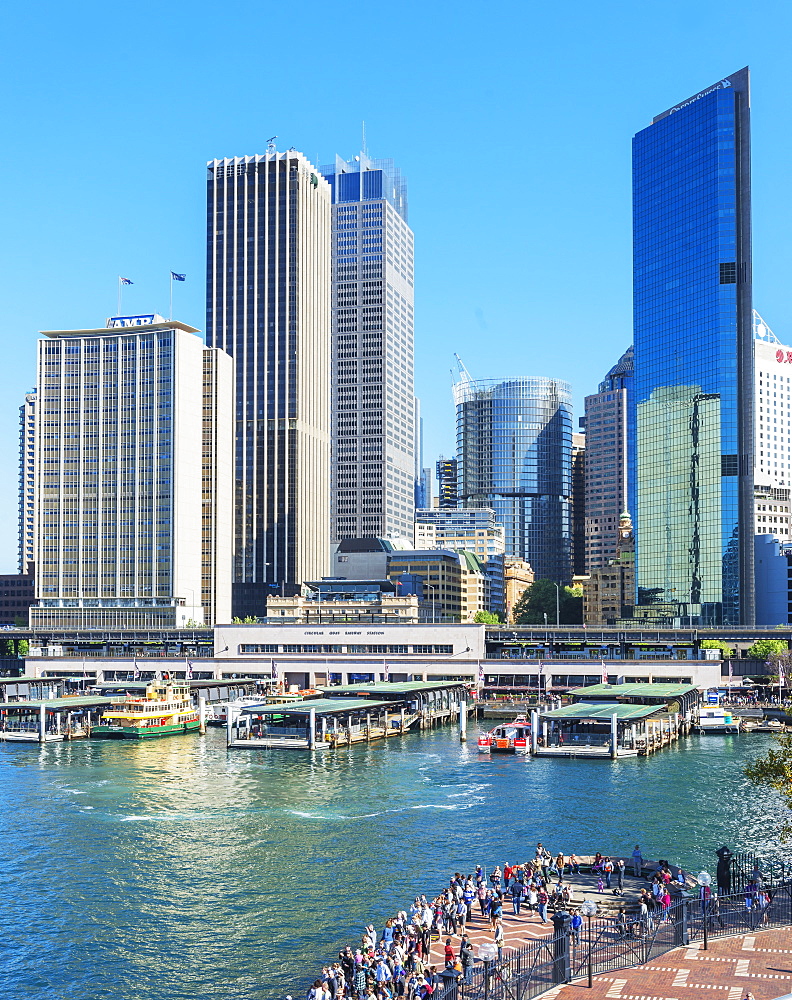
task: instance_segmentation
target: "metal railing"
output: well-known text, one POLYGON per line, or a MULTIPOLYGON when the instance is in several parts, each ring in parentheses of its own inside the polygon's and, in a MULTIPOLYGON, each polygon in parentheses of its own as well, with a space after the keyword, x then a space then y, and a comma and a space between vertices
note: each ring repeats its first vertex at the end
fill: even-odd
POLYGON ((782 862, 763 863, 763 888, 751 881, 744 890, 721 896, 713 895, 705 902, 694 898, 683 898, 673 903, 666 912, 658 907, 644 919, 631 914, 585 919, 577 933, 567 927, 546 938, 505 954, 501 959, 477 965, 464 976, 444 975, 437 1000, 530 1000, 561 984, 577 978, 594 976, 644 964, 678 947, 701 943, 706 950, 709 940, 792 925, 792 883, 788 867, 782 862), (767 874, 772 871, 785 875, 785 882, 771 884, 767 874))

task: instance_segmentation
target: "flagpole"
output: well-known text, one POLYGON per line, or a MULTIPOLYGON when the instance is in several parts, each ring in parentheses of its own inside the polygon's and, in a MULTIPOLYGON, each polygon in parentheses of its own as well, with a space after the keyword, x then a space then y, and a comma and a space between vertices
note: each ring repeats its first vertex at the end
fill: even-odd
POLYGON ((121 276, 118 276, 117 302, 117 308, 116 315, 121 315, 121 305, 122 283, 121 276))
POLYGON ((173 283, 174 281, 172 272, 168 272, 170 273, 170 296, 169 315, 168 319, 172 321, 172 314, 173 310, 172 306, 173 300, 173 283))

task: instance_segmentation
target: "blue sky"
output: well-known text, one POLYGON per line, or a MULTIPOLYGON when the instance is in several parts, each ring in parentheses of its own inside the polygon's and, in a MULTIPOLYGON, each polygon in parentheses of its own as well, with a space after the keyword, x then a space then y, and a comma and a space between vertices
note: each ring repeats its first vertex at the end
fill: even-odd
POLYGON ((363 119, 372 156, 393 157, 409 180, 410 222, 416 234, 416 389, 423 402, 426 463, 455 447, 450 370, 457 350, 475 378, 538 375, 566 378, 573 384, 577 418, 583 399, 631 341, 630 139, 652 116, 747 64, 752 69, 755 305, 782 340, 792 341, 790 148, 789 51, 792 5, 772 0, 747 5, 729 0, 470 4, 433 2, 350 5, 239 2, 221 6, 175 0, 122 6, 95 3, 7 5, 0 24, 4 76, 3 239, 0 248, 4 358, 0 376, 0 457, 6 475, 0 488, 0 571, 15 571, 17 546, 17 407, 35 380, 35 345, 39 329, 97 327, 115 310, 117 274, 132 278, 123 311, 167 311, 169 269, 187 273, 188 281, 176 288, 174 315, 202 329, 204 324, 205 161, 213 157, 262 153, 269 135, 321 162, 358 152, 363 119))

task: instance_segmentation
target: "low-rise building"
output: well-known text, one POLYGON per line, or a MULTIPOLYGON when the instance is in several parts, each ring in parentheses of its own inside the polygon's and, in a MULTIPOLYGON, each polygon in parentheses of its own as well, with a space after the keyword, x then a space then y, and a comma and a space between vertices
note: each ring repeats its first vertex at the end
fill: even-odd
POLYGON ((305 624, 325 624, 358 622, 375 623, 417 623, 420 619, 420 594, 405 593, 403 582, 323 579, 304 584, 303 594, 292 597, 270 596, 267 601, 267 618, 305 624))
POLYGON ((584 604, 584 623, 591 624, 603 625, 626 617, 629 609, 635 604, 635 545, 632 523, 629 513, 625 511, 620 517, 617 541, 616 557, 605 566, 593 568, 588 575, 582 579, 584 604))

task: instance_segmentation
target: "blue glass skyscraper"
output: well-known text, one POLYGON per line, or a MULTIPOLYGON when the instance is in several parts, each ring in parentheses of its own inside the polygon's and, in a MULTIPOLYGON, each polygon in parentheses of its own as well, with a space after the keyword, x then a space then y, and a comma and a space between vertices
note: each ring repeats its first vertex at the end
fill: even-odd
POLYGON ((749 78, 747 67, 661 114, 633 139, 634 310, 635 388, 631 417, 632 505, 636 513, 638 604, 663 606, 666 614, 689 616, 698 624, 752 623, 754 617, 752 527, 753 430, 749 78))
POLYGON ((572 579, 571 498, 572 450, 572 413, 570 384, 550 378, 514 378, 507 380, 463 380, 454 386, 457 423, 458 494, 461 506, 494 508, 498 522, 505 527, 505 553, 529 561, 537 579, 543 578, 566 584, 572 579))

